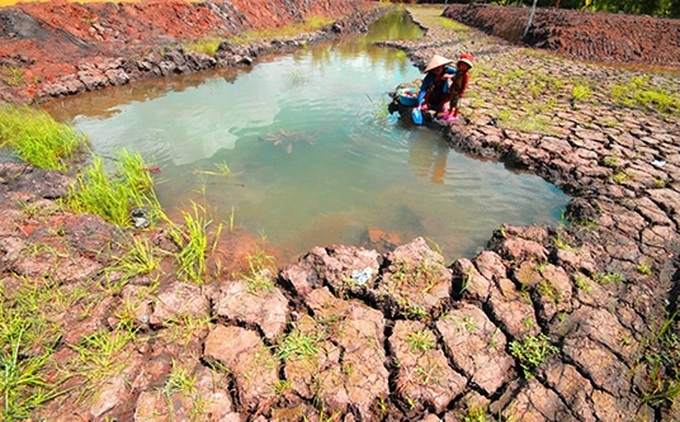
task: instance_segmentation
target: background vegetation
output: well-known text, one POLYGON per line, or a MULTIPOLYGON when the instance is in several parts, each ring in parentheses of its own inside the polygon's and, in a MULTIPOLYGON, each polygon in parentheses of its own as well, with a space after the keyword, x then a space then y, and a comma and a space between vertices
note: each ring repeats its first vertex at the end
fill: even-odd
MULTIPOLYGON (((587 10, 595 12, 607 12, 633 14, 644 14, 657 17, 680 18, 680 0, 537 0, 537 7, 557 7, 567 9, 587 10)), ((417 3, 442 3, 447 4, 460 3, 465 4, 476 3, 495 4, 507 6, 531 6, 534 0, 418 0, 417 3)), ((405 0, 405 2, 413 3, 414 1, 405 0)))

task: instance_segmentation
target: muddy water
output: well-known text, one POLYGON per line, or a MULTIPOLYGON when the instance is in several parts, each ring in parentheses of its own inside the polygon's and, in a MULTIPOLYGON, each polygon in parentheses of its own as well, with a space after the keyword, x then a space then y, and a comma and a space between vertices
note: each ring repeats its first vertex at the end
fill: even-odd
POLYGON ((422 235, 437 244, 448 258, 474 255, 500 224, 556 223, 569 197, 538 177, 510 172, 500 164, 472 160, 449 149, 438 133, 386 114, 387 93, 399 83, 421 77, 419 70, 399 51, 371 47, 370 41, 421 36, 418 27, 404 23, 404 15, 392 15, 374 25, 369 35, 327 45, 307 47, 293 54, 267 58, 250 69, 221 71, 134 84, 130 86, 92 93, 49 105, 53 113, 87 135, 95 153, 110 157, 118 147, 138 152, 160 170, 158 188, 159 198, 167 210, 188 210, 192 200, 206 207, 216 220, 231 222, 261 236, 290 259, 316 245, 339 243, 363 246, 368 231, 376 228, 405 242, 422 235))

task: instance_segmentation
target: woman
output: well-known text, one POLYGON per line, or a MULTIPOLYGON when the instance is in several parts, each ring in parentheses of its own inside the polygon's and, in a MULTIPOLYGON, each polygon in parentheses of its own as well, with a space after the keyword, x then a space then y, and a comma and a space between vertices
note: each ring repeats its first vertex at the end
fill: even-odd
POLYGON ((432 110, 438 113, 448 113, 449 109, 449 81, 455 75, 456 69, 448 65, 453 61, 440 55, 434 55, 428 63, 424 71, 426 74, 422 81, 418 98, 418 105, 421 110, 432 110))

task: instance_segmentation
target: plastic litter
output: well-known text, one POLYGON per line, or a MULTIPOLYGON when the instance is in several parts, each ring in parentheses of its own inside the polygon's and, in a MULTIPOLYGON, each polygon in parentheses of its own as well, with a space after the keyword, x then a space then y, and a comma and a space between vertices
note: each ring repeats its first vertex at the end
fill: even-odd
POLYGON ((369 267, 360 270, 356 270, 352 271, 350 278, 359 285, 365 285, 371 278, 373 274, 373 269, 369 267))
POLYGON ((134 224, 136 228, 144 228, 148 227, 150 223, 148 218, 147 213, 144 209, 139 208, 131 211, 131 217, 134 224))
POLYGON ((653 160, 651 163, 651 165, 656 166, 654 167, 660 168, 666 165, 666 161, 662 160, 653 160))

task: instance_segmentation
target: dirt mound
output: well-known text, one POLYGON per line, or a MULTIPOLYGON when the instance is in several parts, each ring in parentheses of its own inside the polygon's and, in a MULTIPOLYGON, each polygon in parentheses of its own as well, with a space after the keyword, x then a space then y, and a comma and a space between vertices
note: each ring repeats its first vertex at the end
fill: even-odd
POLYGON ((680 20, 654 18, 647 16, 639 16, 605 13, 596 13, 548 8, 538 8, 534 17, 533 23, 525 37, 524 33, 531 9, 482 5, 451 5, 444 11, 443 15, 514 43, 524 42, 530 46, 547 49, 572 58, 591 61, 634 64, 676 68, 680 68, 680 20))

